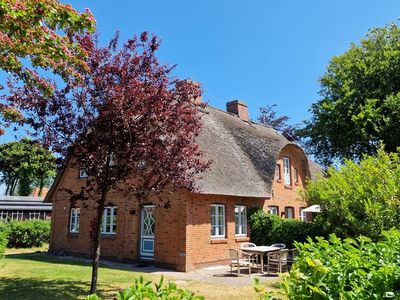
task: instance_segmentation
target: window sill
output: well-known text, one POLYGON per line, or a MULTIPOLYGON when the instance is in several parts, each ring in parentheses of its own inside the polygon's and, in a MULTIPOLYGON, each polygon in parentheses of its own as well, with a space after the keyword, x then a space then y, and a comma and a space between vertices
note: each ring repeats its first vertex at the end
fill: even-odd
POLYGON ((236 236, 235 238, 235 242, 248 242, 250 241, 250 237, 246 236, 236 236))
POLYGON ((68 234, 68 237, 74 237, 75 238, 79 236, 79 232, 68 232, 67 236, 68 234))
POLYGON ((211 239, 211 244, 227 244, 228 242, 229 241, 225 238, 214 238, 216 239, 211 239))
POLYGON ((110 239, 115 239, 116 234, 110 234, 112 233, 108 234, 110 233, 104 234, 106 233, 101 233, 101 238, 110 239))
POLYGON ((285 185, 284 188, 287 189, 293 189, 293 187, 289 185, 285 185))

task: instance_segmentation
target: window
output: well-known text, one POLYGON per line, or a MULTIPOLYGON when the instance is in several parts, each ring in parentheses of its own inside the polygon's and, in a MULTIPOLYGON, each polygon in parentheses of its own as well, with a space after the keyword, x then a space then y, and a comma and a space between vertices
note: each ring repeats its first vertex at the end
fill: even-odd
POLYGON ((29 220, 39 220, 40 218, 41 213, 39 212, 29 212, 29 220))
POLYGON ((6 211, 0 211, 0 223, 8 222, 8 212, 6 211))
POLYGON ((268 206, 268 211, 270 214, 278 216, 279 214, 279 210, 278 206, 268 206))
POLYGON ((211 237, 214 238, 221 238, 225 237, 225 206, 220 204, 212 204, 211 207, 211 237))
POLYGON ((69 231, 72 233, 78 233, 79 231, 80 212, 80 208, 71 208, 70 215, 70 224, 69 231))
POLYGON ((115 206, 104 207, 103 221, 102 219, 101 232, 103 234, 115 234, 116 232, 116 225, 117 207, 115 206))
POLYGON ((293 173, 294 171, 294 180, 295 184, 298 184, 299 182, 299 177, 297 168, 294 168, 293 173))
POLYGON ((19 211, 16 211, 11 213, 11 218, 12 220, 21 221, 23 220, 23 212, 19 211))
POLYGON ((80 169, 79 172, 79 178, 87 178, 88 177, 86 171, 82 169, 80 169))
POLYGON ((301 221, 306 222, 307 222, 307 214, 304 210, 304 208, 300 208, 299 212, 300 218, 301 221))
POLYGON ((285 207, 285 217, 289 219, 293 219, 294 217, 294 208, 292 207, 285 207))
POLYGON ((279 164, 276 165, 275 174, 276 180, 281 180, 281 165, 279 164))
POLYGON ((283 174, 284 172, 284 184, 287 185, 291 185, 290 170, 290 159, 287 157, 283 157, 284 167, 283 174))
POLYGON ((235 235, 238 236, 247 236, 247 210, 246 206, 242 205, 236 205, 235 208, 235 235))

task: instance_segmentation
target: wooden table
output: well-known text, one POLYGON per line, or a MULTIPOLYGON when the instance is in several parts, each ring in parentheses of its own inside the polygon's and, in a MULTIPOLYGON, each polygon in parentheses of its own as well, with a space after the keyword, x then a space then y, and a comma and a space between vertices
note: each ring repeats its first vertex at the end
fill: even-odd
POLYGON ((262 273, 264 273, 264 265, 263 267, 264 261, 264 255, 267 253, 277 251, 281 249, 282 248, 277 247, 267 246, 258 246, 254 247, 248 247, 241 249, 243 251, 247 253, 254 254, 260 256, 261 270, 262 273))

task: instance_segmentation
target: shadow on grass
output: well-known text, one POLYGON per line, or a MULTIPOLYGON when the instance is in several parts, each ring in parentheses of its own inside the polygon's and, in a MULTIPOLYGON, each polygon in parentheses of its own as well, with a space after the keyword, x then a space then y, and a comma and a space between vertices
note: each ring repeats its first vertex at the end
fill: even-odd
POLYGON ((83 299, 87 294, 90 286, 79 281, 49 280, 41 280, 33 278, 26 279, 14 278, 1 278, 0 283, 0 299, 4 300, 9 299, 32 300, 63 299, 83 299))
MULTIPOLYGON (((29 260, 47 263, 63 264, 67 265, 80 266, 86 266, 91 267, 91 263, 90 260, 81 257, 69 256, 56 256, 50 255, 46 253, 40 252, 36 252, 34 253, 10 254, 6 254, 6 258, 13 259, 25 260, 29 260)), ((122 263, 110 261, 103 259, 100 263, 101 268, 117 270, 121 270, 134 272, 141 273, 151 273, 155 272, 162 271, 163 273, 176 272, 175 270, 155 267, 151 264, 146 265, 145 263, 134 264, 122 263)))

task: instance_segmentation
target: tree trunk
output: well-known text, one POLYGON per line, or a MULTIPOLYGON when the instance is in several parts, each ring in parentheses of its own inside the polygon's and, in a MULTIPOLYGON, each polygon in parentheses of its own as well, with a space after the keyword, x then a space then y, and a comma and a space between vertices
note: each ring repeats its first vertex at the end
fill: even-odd
POLYGON ((101 241, 101 225, 104 212, 104 208, 107 196, 108 188, 103 188, 101 193, 101 197, 98 203, 97 212, 97 218, 96 223, 93 229, 93 235, 92 270, 92 274, 91 283, 90 294, 95 294, 97 289, 97 285, 98 269, 100 257, 101 241))
POLYGON ((38 196, 40 197, 42 194, 43 189, 44 185, 44 176, 42 176, 44 175, 40 176, 39 183, 39 187, 38 196))

